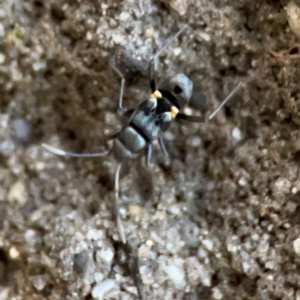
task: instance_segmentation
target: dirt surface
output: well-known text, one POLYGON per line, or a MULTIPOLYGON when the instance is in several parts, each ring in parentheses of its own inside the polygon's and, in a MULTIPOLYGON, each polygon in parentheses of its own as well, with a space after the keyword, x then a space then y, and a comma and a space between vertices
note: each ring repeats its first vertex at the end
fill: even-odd
POLYGON ((297 1, 200 0, 193 6, 189 0, 158 1, 38 0, 2 0, 0 6, 0 299, 214 299, 300 299, 300 181, 299 174, 300 152, 300 67, 300 52, 297 1), (113 216, 114 176, 116 164, 111 156, 98 159, 67 159, 47 153, 39 146, 44 143, 77 152, 101 151, 106 147, 101 137, 119 127, 117 111, 120 80, 110 68, 110 61, 115 62, 126 76, 125 106, 136 107, 140 101, 149 97, 147 62, 153 53, 162 47, 168 38, 176 33, 187 21, 191 25, 162 55, 157 62, 158 80, 163 80, 177 73, 184 73, 194 81, 194 95, 186 113, 200 114, 206 106, 208 112, 213 110, 239 82, 243 82, 241 89, 209 124, 175 123, 165 136, 166 145, 171 158, 166 159, 155 143, 153 167, 146 169, 143 157, 133 162, 131 168, 123 171, 121 183, 122 217, 129 243, 125 246, 121 243, 113 216))

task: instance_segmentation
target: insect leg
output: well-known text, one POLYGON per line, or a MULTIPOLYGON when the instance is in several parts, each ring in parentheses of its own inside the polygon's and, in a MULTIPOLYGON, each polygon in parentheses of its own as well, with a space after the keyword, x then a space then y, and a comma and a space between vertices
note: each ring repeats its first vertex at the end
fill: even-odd
POLYGON ((125 78, 121 71, 111 62, 110 65, 111 67, 115 72, 121 79, 121 84, 119 96, 119 110, 123 112, 127 112, 128 110, 128 109, 123 107, 123 100, 124 90, 125 82, 125 78))
POLYGON ((204 123, 208 121, 208 119, 204 116, 198 116, 186 115, 182 113, 178 113, 176 116, 176 119, 180 119, 188 122, 199 123, 204 123))
POLYGON ((108 154, 108 151, 92 153, 77 153, 65 151, 64 150, 53 147, 47 144, 42 144, 42 147, 49 152, 60 156, 77 157, 81 158, 86 157, 102 157, 108 154))
POLYGON ((152 160, 152 156, 153 148, 152 144, 149 144, 145 150, 146 152, 146 163, 148 167, 151 165, 152 160))
POLYGON ((207 119, 205 116, 193 116, 187 115, 180 113, 177 114, 176 118, 184 120, 189 122, 200 123, 204 123, 210 121, 220 110, 230 99, 237 91, 240 87, 242 83, 241 81, 231 92, 222 102, 209 116, 207 119))
POLYGON ((162 137, 159 137, 158 139, 160 147, 163 153, 167 158, 169 155, 166 149, 164 141, 162 137))
POLYGON ((117 130, 109 134, 104 136, 102 139, 102 140, 107 141, 111 140, 116 138, 122 130, 122 127, 121 129, 117 129, 117 130))
POLYGON ((188 26, 188 24, 185 24, 174 36, 170 38, 168 42, 154 55, 150 58, 149 63, 149 71, 150 87, 152 92, 155 92, 156 90, 156 85, 154 71, 154 62, 157 57, 174 41, 188 26))
POLYGON ((119 211, 119 178, 121 167, 121 163, 120 163, 117 168, 115 176, 115 214, 117 225, 118 231, 120 235, 121 239, 124 244, 126 244, 126 237, 125 232, 121 219, 119 211))

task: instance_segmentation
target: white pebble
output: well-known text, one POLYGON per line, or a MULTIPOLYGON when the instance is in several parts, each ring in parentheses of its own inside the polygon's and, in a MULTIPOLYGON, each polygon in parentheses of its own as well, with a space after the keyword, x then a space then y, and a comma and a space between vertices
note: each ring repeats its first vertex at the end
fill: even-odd
POLYGON ((88 230, 87 235, 87 239, 91 240, 95 240, 96 241, 102 239, 103 239, 104 236, 104 232, 102 230, 94 229, 96 228, 92 228, 88 230))
POLYGON ((112 38, 115 44, 119 44, 123 42, 124 38, 125 37, 117 33, 114 33, 112 36, 112 38))
POLYGON ((10 140, 7 140, 3 141, 0 145, 0 153, 2 153, 2 155, 7 157, 11 155, 12 151, 13 152, 15 148, 14 143, 10 140))
POLYGON ((46 278, 45 276, 34 276, 30 278, 31 281, 33 286, 39 291, 42 291, 45 287, 47 283, 46 278))
POLYGON ((34 247, 36 244, 38 239, 37 235, 35 231, 31 229, 30 229, 26 231, 24 235, 26 240, 27 245, 31 247, 34 247))
POLYGON ((235 141, 238 142, 242 139, 242 135, 240 129, 236 127, 232 130, 232 136, 235 141))
POLYGON ((298 238, 297 239, 293 241, 293 246, 294 250, 297 255, 300 255, 300 237, 298 238))
POLYGON ((93 39, 93 35, 92 32, 88 31, 86 34, 86 38, 89 42, 90 41, 93 39))
POLYGON ((44 162, 36 162, 35 164, 35 168, 37 171, 41 171, 45 169, 46 165, 44 162))
POLYGON ((207 250, 212 251, 213 249, 213 241, 209 240, 210 239, 206 239, 202 241, 202 243, 205 247, 207 250))
POLYGON ((180 213, 180 207, 177 205, 172 205, 170 208, 170 213, 174 215, 179 215, 180 213))
POLYGON ((37 72, 42 70, 46 68, 46 63, 42 61, 38 61, 40 62, 36 62, 33 64, 33 68, 35 72, 36 71, 37 72))
POLYGON ((211 39, 211 37, 209 36, 210 35, 202 31, 198 31, 200 32, 198 33, 200 38, 207 42, 209 42, 211 39))
POLYGON ((175 287, 175 288, 180 289, 184 288, 186 284, 185 275, 184 270, 183 269, 178 267, 178 266, 173 265, 171 266, 164 266, 163 271, 164 269, 164 271, 173 283, 175 287))
POLYGON ((8 300, 10 297, 11 288, 7 287, 7 288, 2 287, 0 291, 0 300, 8 300))
POLYGON ((99 252, 99 257, 103 259, 103 261, 108 262, 106 263, 111 263, 114 256, 114 252, 109 248, 105 249, 104 249, 100 251, 99 252))
POLYGON ((0 126, 1 128, 6 129, 8 126, 9 119, 9 115, 5 114, 0 114, 0 126))
POLYGON ((4 9, 0 9, 0 17, 1 19, 5 17, 6 17, 6 13, 4 9))
POLYGON ((177 56, 182 52, 182 48, 176 47, 178 48, 175 48, 173 52, 175 56, 177 56))
POLYGON ((154 280, 152 271, 146 266, 141 266, 139 269, 139 270, 143 284, 147 285, 151 285, 154 284, 154 280))
POLYGON ((24 184, 22 181, 18 181, 12 185, 9 191, 8 195, 8 199, 10 202, 14 202, 15 201, 21 206, 23 206, 25 204, 26 200, 26 189, 24 184))
POLYGON ((96 283, 101 283, 103 281, 104 277, 104 275, 102 273, 98 272, 94 274, 94 276, 96 283))
POLYGON ((218 288, 214 288, 213 291, 213 296, 212 294, 213 298, 213 299, 220 300, 223 298, 223 294, 221 292, 218 288))
POLYGON ((299 6, 293 1, 290 1, 286 7, 286 12, 289 25, 293 33, 298 37, 300 37, 300 21, 299 23, 300 10, 299 6))
POLYGON ((245 178, 244 179, 243 177, 239 179, 238 183, 239 185, 245 187, 243 186, 247 186, 247 182, 245 178))
POLYGON ((98 284, 93 288, 92 292, 92 296, 94 299, 101 300, 108 298, 106 297, 107 293, 114 289, 118 289, 119 288, 115 280, 109 279, 98 284))
POLYGON ((0 54, 0 64, 3 64, 5 61, 5 55, 1 53, 0 54))
POLYGON ((119 17, 119 20, 123 22, 125 22, 129 20, 130 16, 131 15, 127 12, 122 12, 119 17))
POLYGON ((290 181, 285 178, 283 178, 279 177, 275 182, 275 184, 274 184, 276 192, 289 193, 290 191, 291 185, 290 181))
POLYGON ((0 23, 0 37, 4 37, 5 35, 5 31, 4 27, 2 23, 0 23))

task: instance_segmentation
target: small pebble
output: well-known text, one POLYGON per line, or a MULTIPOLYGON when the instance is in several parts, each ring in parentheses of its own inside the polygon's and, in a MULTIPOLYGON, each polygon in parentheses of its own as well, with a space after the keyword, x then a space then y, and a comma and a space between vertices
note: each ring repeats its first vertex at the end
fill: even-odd
POLYGON ((294 1, 290 1, 286 7, 286 10, 288 22, 291 29, 294 34, 299 38, 300 36, 300 8, 294 1))
POLYGON ((6 129, 7 129, 9 120, 9 115, 7 114, 0 114, 0 126, 1 130, 6 129))
POLYGON ((30 279, 31 282, 33 287, 38 291, 42 291, 45 287, 47 283, 46 277, 42 275, 40 276, 32 276, 30 279))
POLYGON ((179 13, 179 15, 183 16, 184 15, 187 13, 189 5, 193 2, 190 0, 171 0, 170 3, 171 7, 179 13))
POLYGON ((25 233, 24 235, 26 240, 26 242, 28 246, 34 248, 39 242, 40 244, 40 239, 36 231, 31 229, 28 229, 25 233))
POLYGON ((15 147, 14 143, 10 140, 5 140, 1 143, 0 144, 0 152, 2 155, 7 157, 10 156, 13 151, 14 151, 15 147))
POLYGON ((223 299, 223 295, 219 289, 217 288, 213 288, 213 295, 212 293, 213 299, 219 300, 223 299))
POLYGON ((112 36, 112 38, 115 44, 121 44, 124 40, 124 36, 117 33, 114 33, 112 36))
POLYGON ((5 31, 4 27, 2 23, 0 23, 0 37, 4 37, 5 35, 5 31))
POLYGON ((13 202, 15 201, 21 206, 23 206, 25 204, 26 200, 26 189, 24 183, 21 181, 17 181, 11 186, 8 195, 8 200, 9 202, 13 202))
POLYGON ((101 258, 101 259, 107 263, 111 263, 113 259, 114 255, 114 252, 109 248, 105 248, 107 249, 98 250, 97 253, 97 257, 101 258))
POLYGON ((40 62, 35 62, 33 65, 33 70, 37 72, 38 72, 45 69, 46 67, 46 63, 42 61, 38 61, 40 62))
POLYGON ((127 12, 122 12, 119 17, 119 20, 123 22, 125 22, 129 20, 130 16, 131 15, 127 12))
POLYGON ((148 27, 150 28, 147 28, 145 32, 145 36, 148 38, 152 38, 154 34, 154 28, 152 27, 148 27))
POLYGON ((247 182, 245 178, 244 179, 243 177, 239 179, 238 184, 243 187, 247 186, 247 182))
POLYGON ((11 259, 15 260, 19 258, 20 257, 20 253, 17 248, 13 246, 13 248, 12 246, 9 250, 9 255, 11 259))
POLYGON ((149 267, 145 266, 141 266, 139 269, 139 271, 142 281, 144 285, 150 285, 154 284, 155 281, 153 277, 153 273, 149 267))
POLYGON ((129 208, 129 212, 132 216, 136 217, 140 217, 144 215, 145 213, 145 209, 144 209, 140 206, 134 205, 130 205, 129 208))
POLYGON ((200 39, 201 39, 207 42, 211 41, 211 39, 210 35, 203 31, 199 31, 198 36, 199 34, 200 39))
POLYGON ((175 56, 177 56, 182 52, 182 48, 176 47, 178 48, 175 48, 173 52, 175 56))
POLYGON ((274 187, 274 191, 277 192, 288 193, 290 192, 291 184, 289 180, 285 178, 279 177, 275 182, 274 187))
POLYGON ((104 277, 104 275, 102 273, 98 272, 94 274, 94 276, 96 283, 99 283, 103 281, 104 277))
POLYGON ((0 18, 2 19, 6 17, 6 13, 4 9, 0 9, 0 18))
POLYGON ((5 55, 1 53, 0 54, 0 64, 3 64, 5 61, 5 55))
POLYGON ((238 142, 242 139, 242 135, 240 129, 236 127, 232 130, 232 136, 235 141, 238 142))
POLYGON ((83 251, 79 253, 76 253, 74 256, 74 258, 73 269, 75 273, 80 274, 84 272, 87 268, 90 258, 88 253, 87 251, 83 251))
POLYGON ((170 265, 172 266, 164 266, 163 269, 173 283, 175 287, 175 288, 180 289, 184 288, 186 284, 185 275, 185 273, 183 269, 175 265, 170 265))
POLYGON ((209 272, 205 266, 199 263, 199 260, 195 257, 189 257, 188 259, 187 257, 185 264, 187 276, 189 280, 189 282, 193 285, 198 285, 200 281, 201 282, 203 286, 211 286, 211 276, 209 272))
POLYGON ((17 119, 13 121, 12 122, 11 126, 12 128, 12 132, 13 138, 14 138, 20 143, 27 143, 29 142, 31 138, 31 134, 32 130, 31 125, 23 119, 17 119))
POLYGON ((297 239, 293 241, 293 247, 296 254, 300 256, 300 237, 298 238, 297 239))
POLYGON ((213 249, 213 241, 208 239, 206 239, 202 241, 202 243, 204 246, 208 251, 212 251, 213 249))
POLYGON ((101 300, 108 299, 108 297, 106 297, 107 294, 114 289, 119 289, 119 287, 116 281, 111 279, 108 279, 98 284, 94 287, 92 291, 92 295, 93 299, 101 300))
POLYGON ((8 288, 4 287, 1 287, 0 292, 0 300, 7 300, 11 299, 9 295, 10 295, 10 292, 11 288, 7 287, 8 288))
POLYGON ((88 230, 86 238, 90 240, 94 240, 96 241, 104 238, 104 232, 102 230, 94 229, 96 228, 92 228, 88 230))

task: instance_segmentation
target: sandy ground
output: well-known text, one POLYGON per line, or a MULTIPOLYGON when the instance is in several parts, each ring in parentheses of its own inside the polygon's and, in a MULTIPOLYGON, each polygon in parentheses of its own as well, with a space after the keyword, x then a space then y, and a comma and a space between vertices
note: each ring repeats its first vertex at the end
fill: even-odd
POLYGON ((300 109, 299 27, 297 1, 293 4, 287 1, 223 0, 198 0, 194 6, 187 0, 160 1, 40 0, 2 0, 0 6, 0 300, 35 299, 232 299, 300 299, 300 184, 299 173, 300 151, 300 109), (212 111, 239 82, 243 82, 241 89, 209 124, 175 123, 165 136, 166 145, 171 158, 166 159, 155 143, 153 166, 147 169, 143 157, 133 162, 131 168, 123 171, 121 182, 122 217, 129 243, 125 246, 121 243, 113 216, 113 184, 116 165, 112 157, 97 159, 67 159, 47 153, 40 146, 43 142, 76 152, 102 151, 106 147, 102 140, 103 135, 113 131, 120 123, 116 114, 120 81, 108 65, 114 60, 126 77, 125 106, 135 107, 150 95, 147 73, 147 59, 189 20, 189 27, 163 54, 157 62, 158 82, 178 73, 184 73, 194 81, 194 92, 190 107, 184 112, 196 114, 212 111))

